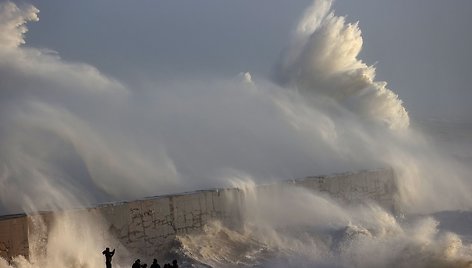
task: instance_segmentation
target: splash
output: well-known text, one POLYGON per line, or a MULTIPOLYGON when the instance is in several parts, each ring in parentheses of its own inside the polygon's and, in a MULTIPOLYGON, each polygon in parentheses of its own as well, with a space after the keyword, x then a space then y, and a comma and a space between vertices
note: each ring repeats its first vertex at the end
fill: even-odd
POLYGON ((290 206, 280 204, 273 194, 264 190, 253 188, 247 184, 242 189, 245 193, 243 214, 245 218, 244 227, 237 231, 229 229, 217 222, 208 224, 201 234, 179 236, 182 246, 182 252, 201 263, 214 267, 345 267, 469 267, 472 263, 472 248, 470 244, 464 243, 458 235, 438 228, 439 223, 431 217, 425 217, 397 220, 394 216, 374 204, 355 205, 347 207, 331 200, 328 209, 320 200, 327 198, 303 189, 285 188, 280 203, 288 196, 291 198, 290 206), (312 202, 309 207, 304 206, 307 202, 306 198, 317 199, 318 202, 312 202), (337 211, 326 218, 326 210, 337 211), (281 212, 275 214, 273 207, 278 207, 281 212), (275 219, 274 214, 279 215, 283 217, 275 219), (272 203, 260 200, 271 199, 272 203), (306 220, 313 217, 310 221, 306 220))
POLYGON ((308 8, 304 16, 299 23, 293 40, 282 56, 275 71, 276 79, 280 84, 295 87, 306 93, 316 93, 315 97, 327 97, 340 103, 362 118, 386 125, 393 129, 402 129, 409 126, 409 116, 397 95, 386 87, 386 82, 375 82, 375 70, 373 66, 369 66, 358 59, 363 42, 358 24, 347 23, 345 17, 335 16, 331 10, 332 0, 323 0, 314 2, 312 6, 308 8))
POLYGON ((0 21, 0 30, 2 33, 0 36, 0 45, 2 49, 11 48, 15 48, 20 45, 25 43, 24 35, 27 31, 25 24, 29 21, 39 21, 37 14, 40 11, 30 4, 21 9, 17 7, 14 3, 10 2, 0 4, 0 14, 2 14, 0 21))

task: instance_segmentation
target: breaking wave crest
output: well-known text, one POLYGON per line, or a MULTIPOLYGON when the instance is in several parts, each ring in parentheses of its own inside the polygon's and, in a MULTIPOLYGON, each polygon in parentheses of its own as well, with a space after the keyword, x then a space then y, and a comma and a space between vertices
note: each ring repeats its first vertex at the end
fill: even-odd
POLYGON ((357 23, 347 23, 345 18, 341 16, 335 16, 331 10, 332 0, 319 0, 307 9, 296 30, 294 38, 283 54, 275 70, 275 79, 282 85, 295 87, 307 94, 316 94, 317 99, 322 96, 334 100, 365 119, 384 124, 393 129, 403 129, 409 126, 409 116, 401 101, 395 93, 387 88, 386 82, 375 82, 375 68, 364 63, 358 58, 363 42, 360 30, 357 23))

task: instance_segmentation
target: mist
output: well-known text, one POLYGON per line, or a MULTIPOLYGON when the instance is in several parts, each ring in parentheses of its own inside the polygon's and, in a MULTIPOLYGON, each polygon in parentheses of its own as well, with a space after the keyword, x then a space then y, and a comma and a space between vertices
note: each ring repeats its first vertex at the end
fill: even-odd
MULTIPOLYGON (((469 160, 471 144, 467 137, 454 143, 448 140, 459 129, 441 125, 434 131, 411 118, 401 99, 385 82, 376 80, 376 69, 359 58, 363 43, 358 23, 336 15, 332 9, 332 1, 322 0, 315 2, 305 11, 268 76, 253 74, 244 70, 231 76, 173 74, 172 78, 163 79, 154 77, 126 80, 108 75, 90 64, 61 59, 60 53, 49 49, 28 47, 25 40, 29 23, 39 20, 39 10, 33 6, 4 2, 0 4, 0 208, 1 214, 87 207, 99 203, 209 188, 235 186, 233 177, 243 175, 252 185, 308 176, 375 168, 392 168, 397 176, 398 201, 403 215, 424 214, 447 210, 469 210, 472 204, 469 160)), ((364 254, 380 243, 417 247, 408 237, 421 229, 428 233, 423 238, 431 243, 444 240, 444 248, 430 248, 427 253, 444 251, 450 241, 458 241, 458 237, 437 232, 437 223, 432 219, 422 219, 407 227, 374 204, 356 208, 347 207, 329 198, 298 190, 283 192, 283 203, 293 198, 291 207, 301 207, 288 215, 275 213, 274 207, 268 208, 274 195, 255 200, 249 196, 247 200, 256 211, 247 211, 248 226, 267 226, 267 231, 312 224, 314 229, 329 232, 348 226, 368 230, 364 233, 374 241, 361 242, 360 253, 351 244, 346 254, 364 254), (386 226, 402 238, 389 237, 383 241, 384 233, 375 230, 386 226), (370 228, 363 218, 389 221, 370 228), (308 218, 300 217, 304 210, 312 212, 308 218)), ((389 256, 364 267, 391 266, 389 256)), ((287 234, 287 244, 294 243, 304 247, 308 241, 291 240, 293 236, 287 234)), ((356 266, 362 266, 362 258, 358 257, 356 266)), ((326 261, 322 255, 314 263, 326 261)))

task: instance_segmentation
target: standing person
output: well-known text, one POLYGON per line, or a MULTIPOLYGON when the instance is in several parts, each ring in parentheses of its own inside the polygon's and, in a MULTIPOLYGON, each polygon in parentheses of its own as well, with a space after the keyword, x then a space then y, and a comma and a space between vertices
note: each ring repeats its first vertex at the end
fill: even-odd
POLYGON ((177 260, 174 259, 172 262, 172 266, 170 267, 174 268, 178 268, 179 267, 177 263, 177 260))
POLYGON ((115 249, 112 251, 110 251, 108 247, 101 253, 104 255, 105 255, 106 261, 106 268, 112 268, 112 263, 111 265, 112 258, 115 253, 115 249))
POLYGON ((151 264, 150 268, 161 268, 157 261, 157 259, 153 259, 153 263, 151 264))
POLYGON ((141 268, 141 266, 140 259, 138 259, 133 263, 132 268, 141 268))

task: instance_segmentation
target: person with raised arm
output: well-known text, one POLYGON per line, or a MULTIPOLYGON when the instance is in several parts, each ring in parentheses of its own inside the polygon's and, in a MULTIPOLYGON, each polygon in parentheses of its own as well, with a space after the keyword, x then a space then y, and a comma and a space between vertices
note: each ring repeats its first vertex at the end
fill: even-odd
POLYGON ((105 255, 106 260, 105 264, 106 262, 106 268, 112 268, 112 263, 111 265, 112 260, 112 256, 113 257, 115 253, 115 248, 112 252, 108 247, 101 253, 104 255, 105 255))

